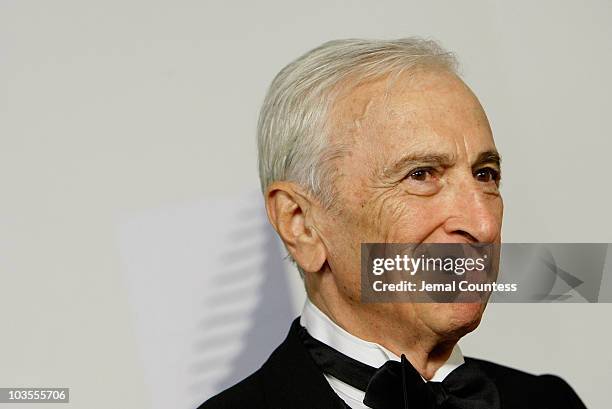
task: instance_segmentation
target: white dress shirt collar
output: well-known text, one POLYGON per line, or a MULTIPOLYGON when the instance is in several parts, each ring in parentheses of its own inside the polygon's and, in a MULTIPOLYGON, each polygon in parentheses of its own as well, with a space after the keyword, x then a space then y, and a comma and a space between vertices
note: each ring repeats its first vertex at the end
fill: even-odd
MULTIPOLYGON (((370 366, 378 368, 389 360, 393 360, 400 361, 400 358, 392 352, 378 344, 360 339, 346 331, 334 322, 307 299, 304 306, 300 320, 301 325, 307 329, 310 335, 340 352, 352 358, 370 366)), ((459 366, 464 363, 464 358, 458 345, 455 345, 448 359, 435 373, 431 381, 442 381, 448 374, 459 366)))

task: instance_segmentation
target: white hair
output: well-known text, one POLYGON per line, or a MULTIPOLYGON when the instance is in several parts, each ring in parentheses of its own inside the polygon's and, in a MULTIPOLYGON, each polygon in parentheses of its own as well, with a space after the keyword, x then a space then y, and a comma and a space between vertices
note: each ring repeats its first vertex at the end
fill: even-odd
POLYGON ((283 68, 272 81, 260 112, 257 133, 259 175, 263 193, 273 181, 293 181, 306 188, 328 208, 332 203, 334 198, 334 167, 330 165, 334 158, 341 156, 348 147, 329 143, 328 112, 339 92, 367 81, 413 71, 417 69, 441 69, 457 73, 457 61, 453 55, 445 50, 435 41, 413 37, 394 40, 377 40, 347 39, 327 42, 303 55, 283 68))

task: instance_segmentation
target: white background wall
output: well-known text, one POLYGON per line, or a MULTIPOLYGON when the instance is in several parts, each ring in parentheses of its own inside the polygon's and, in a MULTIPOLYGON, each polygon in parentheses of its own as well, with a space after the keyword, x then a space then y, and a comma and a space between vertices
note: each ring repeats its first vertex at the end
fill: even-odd
MULTIPOLYGON (((214 385, 231 370, 208 355, 207 346, 189 338, 206 329, 218 307, 213 301, 216 272, 237 256, 218 257, 245 237, 255 237, 250 255, 260 275, 271 270, 258 258, 259 239, 269 255, 271 242, 258 204, 254 131, 257 112, 269 81, 282 66, 305 51, 331 38, 432 36, 459 55, 465 77, 487 109, 504 162, 505 242, 612 242, 610 177, 612 68, 612 3, 606 0, 573 2, 543 1, 284 1, 0 1, 0 340, 0 386, 70 386, 72 407, 188 408, 214 390, 214 385), (218 364, 214 377, 207 374, 212 361, 218 364), (192 366, 200 354, 206 355, 202 365, 192 366)), ((481 328, 463 341, 463 352, 538 373, 558 373, 568 380, 591 408, 605 408, 612 374, 612 354, 609 349, 611 304, 583 305, 490 305, 481 328)), ((249 313, 261 300, 262 283, 255 274, 252 282, 242 280, 234 290, 241 302, 224 321, 237 324, 225 334, 247 334, 249 313)), ((274 321, 283 329, 302 297, 292 271, 277 283, 285 293, 277 301, 290 310, 274 321)), ((237 343, 215 351, 218 357, 231 357, 246 347, 241 337, 237 343)))

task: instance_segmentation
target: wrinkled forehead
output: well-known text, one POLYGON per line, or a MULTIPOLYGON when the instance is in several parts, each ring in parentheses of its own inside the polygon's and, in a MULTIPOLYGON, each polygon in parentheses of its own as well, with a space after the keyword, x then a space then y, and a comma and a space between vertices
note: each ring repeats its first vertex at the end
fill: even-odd
POLYGON ((329 122, 331 131, 332 143, 346 143, 354 146, 364 144, 391 145, 410 142, 418 145, 424 139, 428 139, 432 143, 450 142, 454 139, 460 138, 473 144, 480 145, 484 144, 494 146, 488 121, 485 113, 476 97, 463 81, 453 73, 438 70, 406 73, 395 77, 387 77, 354 86, 339 94, 330 111, 329 122), (410 141, 405 139, 410 135, 410 141))

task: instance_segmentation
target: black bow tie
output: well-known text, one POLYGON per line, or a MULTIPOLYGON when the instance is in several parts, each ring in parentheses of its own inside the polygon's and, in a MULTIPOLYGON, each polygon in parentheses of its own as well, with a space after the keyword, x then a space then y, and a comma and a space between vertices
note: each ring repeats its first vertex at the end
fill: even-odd
POLYGON ((400 362, 388 361, 377 369, 355 360, 343 354, 312 337, 305 328, 301 328, 300 337, 316 363, 322 371, 352 386, 365 392, 364 404, 374 409, 439 409, 443 408, 454 409, 498 409, 500 405, 497 388, 476 363, 469 361, 456 368, 441 382, 425 382, 403 354, 400 362))

